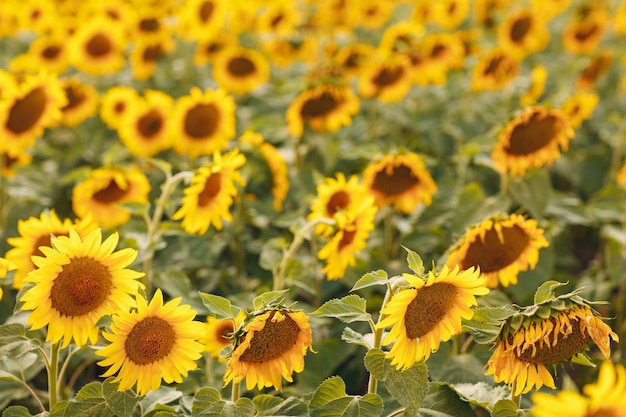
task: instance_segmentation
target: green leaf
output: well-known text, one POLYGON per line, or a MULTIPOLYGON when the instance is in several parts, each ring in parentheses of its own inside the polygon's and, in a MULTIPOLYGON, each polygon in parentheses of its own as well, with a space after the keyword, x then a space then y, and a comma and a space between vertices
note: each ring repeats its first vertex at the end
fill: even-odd
POLYGON ((517 417, 518 413, 518 408, 516 404, 512 400, 506 399, 502 399, 497 402, 493 408, 491 416, 494 417, 517 417))
POLYGON ((204 305, 209 309, 210 313, 218 319, 222 320, 227 319, 233 319, 236 317, 240 310, 238 307, 232 305, 230 301, 226 298, 216 295, 202 292, 198 292, 204 305))
POLYGON ((311 314, 322 317, 334 317, 346 323, 349 323, 357 321, 366 321, 370 320, 371 315, 366 312, 366 300, 355 294, 351 294, 340 299, 333 299, 328 301, 311 314))
POLYGON ((84 386, 79 390, 75 396, 76 400, 99 399, 104 399, 103 392, 103 384, 99 382, 95 381, 90 383, 89 383, 84 386))
POLYGON ((350 291, 356 291, 368 287, 378 285, 386 285, 388 281, 388 277, 387 273, 383 270, 379 270, 381 269, 375 271, 364 274, 354 285, 350 291))
POLYGON ((105 401, 103 394, 103 384, 99 382, 90 382, 79 390, 74 399, 69 402, 65 410, 64 415, 75 417, 113 417, 115 414, 105 401))
POLYGON ((182 397, 182 392, 178 390, 171 387, 166 386, 162 386, 155 391, 151 391, 145 396, 140 400, 140 404, 143 414, 147 413, 154 409, 162 409, 163 405, 165 405, 175 401, 182 397))
POLYGON ((370 349, 366 354, 364 359, 364 363, 367 370, 371 374, 380 381, 384 380, 385 376, 385 354, 382 350, 378 349, 370 349))
POLYGON ((16 357, 21 355, 26 352, 34 350, 41 346, 41 342, 37 339, 32 339, 27 336, 25 327, 21 324, 13 323, 0 326, 0 355, 6 355, 12 357, 16 357))
POLYGON ((391 395, 405 408, 408 415, 415 415, 420 407, 428 391, 428 372, 424 362, 418 362, 408 369, 403 371, 398 371, 395 367, 391 365, 391 359, 385 360, 385 371, 384 384, 391 395))
POLYGON ((403 247, 407 252, 407 260, 408 266, 417 276, 422 277, 425 275, 425 270, 424 266, 423 261, 419 255, 415 252, 403 246, 403 247))
POLYGON ((342 334, 341 339, 349 343, 359 345, 364 347, 368 349, 372 349, 371 348, 370 342, 367 341, 364 335, 356 331, 349 327, 346 327, 342 334))
POLYGON ((295 417, 300 416, 308 416, 308 409, 306 403, 298 397, 289 397, 285 400, 274 397, 274 399, 279 400, 277 404, 270 408, 263 409, 263 411, 259 410, 258 404, 255 397, 254 401, 257 406, 257 410, 259 411, 258 416, 270 416, 274 417, 285 416, 295 417))
POLYGON ((514 314, 515 310, 511 307, 484 307, 474 309, 474 313, 472 318, 468 320, 463 320, 463 324, 464 330, 472 334, 476 342, 480 344, 488 344, 494 341, 498 336, 505 320, 514 314))
POLYGON ((66 411, 69 404, 69 401, 65 400, 60 400, 62 401, 58 401, 50 411, 50 417, 61 417, 65 416, 66 411))
POLYGON ((261 412, 271 409, 276 406, 281 404, 284 400, 281 398, 273 395, 267 394, 259 394, 253 398, 253 401, 257 410, 261 412))
POLYGON ((310 417, 379 417, 382 413, 384 405, 382 400, 378 394, 367 394, 363 397, 355 396, 349 396, 334 400, 320 408, 310 409, 310 417))
POLYGON ((25 406, 10 406, 5 409, 2 414, 2 417, 33 417, 25 406))
POLYGON ((316 408, 321 407, 335 400, 346 396, 346 385, 342 378, 338 376, 334 376, 327 379, 320 384, 315 391, 313 396, 309 404, 309 408, 316 408))
POLYGON ((255 310, 259 310, 263 309, 268 306, 273 306, 283 301, 285 294, 290 290, 288 289, 285 290, 266 292, 254 298, 252 303, 255 310))
MULTIPOLYGON (((243 397, 234 402, 219 399, 215 401, 212 401, 215 397, 216 390, 209 388, 215 392, 203 394, 201 399, 197 402, 195 396, 192 408, 192 417, 254 417, 256 413, 256 409, 253 401, 249 398, 243 397)), ((207 389, 206 387, 201 390, 207 389)))
POLYGON ((428 392, 423 401, 422 405, 419 409, 417 415, 423 416, 444 417, 476 417, 477 415, 468 402, 464 401, 452 387, 446 383, 435 382, 430 384, 428 392))
POLYGON ((196 410, 200 410, 205 409, 211 406, 215 403, 221 400, 221 396, 219 392, 215 389, 210 387, 204 387, 197 392, 194 396, 192 406, 192 416, 196 410))
POLYGON ((556 281, 548 281, 539 286, 535 293, 534 300, 534 304, 542 303, 551 299, 555 297, 554 290, 559 287, 567 285, 567 283, 563 283, 556 281))
POLYGON ((116 416, 121 417, 131 416, 138 403, 138 399, 132 390, 118 391, 119 383, 112 383, 114 377, 109 377, 103 383, 103 395, 108 405, 115 414, 116 416))
POLYGON ((544 213, 552 192, 552 186, 550 178, 546 170, 533 169, 526 172, 524 176, 515 177, 508 188, 509 192, 515 201, 529 210, 533 218, 540 220, 543 219, 544 213))

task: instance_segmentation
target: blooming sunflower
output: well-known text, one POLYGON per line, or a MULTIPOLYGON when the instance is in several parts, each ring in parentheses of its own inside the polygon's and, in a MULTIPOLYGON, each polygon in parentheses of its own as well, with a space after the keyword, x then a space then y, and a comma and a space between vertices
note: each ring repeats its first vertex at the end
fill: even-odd
POLYGON ((562 40, 564 49, 573 54, 585 55, 594 52, 603 38, 609 23, 609 15, 605 10, 598 8, 592 8, 581 13, 577 17, 576 12, 563 31, 562 40))
POLYGON ((213 61, 217 55, 221 50, 229 47, 238 45, 238 40, 236 36, 228 32, 220 32, 205 40, 196 42, 194 57, 194 64, 199 67, 203 66, 213 61))
POLYGON ((260 14, 256 17, 254 30, 263 33, 284 36, 293 34, 302 20, 302 16, 298 9, 296 2, 280 1, 267 3, 265 8, 261 10, 260 14))
POLYGON ((66 71, 69 66, 68 50, 66 44, 66 39, 57 31, 47 34, 43 34, 35 39, 31 42, 26 53, 19 55, 12 59, 9 65, 12 72, 30 72, 39 70, 41 68, 46 68, 50 73, 60 74, 66 71))
POLYGON ((333 132, 352 123, 352 117, 360 110, 360 101, 349 86, 343 86, 328 84, 322 84, 309 88, 299 94, 291 103, 286 113, 287 128, 293 136, 301 137, 306 122, 313 131, 333 132))
POLYGON ((103 17, 96 17, 82 23, 70 39, 68 44, 70 61, 73 66, 80 71, 93 75, 98 75, 114 73, 121 69, 125 65, 124 50, 126 43, 124 29, 121 23, 115 22, 103 17))
POLYGON ((205 346, 204 351, 210 354, 211 358, 216 358, 221 361, 225 360, 220 354, 222 350, 231 344, 230 336, 235 333, 235 322, 231 319, 227 319, 221 320, 208 315, 207 319, 205 332, 203 337, 197 340, 205 346))
POLYGON ((270 73, 269 64, 266 57, 261 53, 254 49, 237 46, 227 47, 218 52, 213 63, 212 71, 213 77, 219 86, 230 92, 238 94, 243 94, 254 91, 254 90, 268 81, 270 73))
POLYGON ((567 9, 571 5, 572 0, 531 0, 532 7, 539 13, 549 19, 561 13, 567 9))
POLYGON ((32 310, 28 318, 28 323, 32 325, 32 330, 48 326, 46 340, 56 344, 63 338, 62 348, 68 346, 71 341, 80 346, 90 343, 95 344, 98 338, 99 330, 96 324, 101 317, 120 311, 126 311, 135 305, 134 297, 143 285, 137 280, 145 274, 125 268, 135 260, 138 251, 130 248, 114 251, 120 237, 116 232, 103 241, 101 229, 94 229, 83 240, 74 229, 69 229, 69 236, 51 237, 51 247, 41 246, 40 250, 44 256, 33 256, 33 262, 38 267, 27 275, 26 281, 34 283, 19 299, 23 303, 22 310, 32 310))
MULTIPOLYGON (((546 367, 567 362, 577 356, 584 356, 591 340, 595 343, 604 357, 608 360, 610 353, 610 339, 618 342, 618 337, 596 312, 590 306, 588 302, 578 295, 579 290, 557 297, 552 293, 539 301, 535 296, 535 304, 523 308, 504 319, 499 333, 495 341, 496 346, 486 365, 486 375, 494 375, 494 381, 508 383, 514 397, 527 393, 533 388, 538 389, 545 385, 555 390, 554 379, 546 367)), ((549 282, 544 285, 564 285, 559 283, 549 282)))
MULTIPOLYGON (((4 278, 7 276, 8 272, 17 269, 16 265, 5 259, 0 257, 0 278, 4 278)), ((3 291, 1 285, 0 287, 0 299, 1 299, 3 295, 3 291)))
POLYGON ((598 376, 595 382, 587 384, 583 387, 583 395, 574 391, 564 390, 560 391, 555 395, 539 392, 533 393, 531 397, 533 404, 532 415, 536 417, 552 417, 557 415, 561 417, 597 417, 601 416, 614 417, 626 415, 626 370, 622 364, 614 364, 609 361, 605 361, 601 364, 598 376))
POLYGON ((170 36, 161 36, 157 37, 139 38, 134 44, 129 56, 130 65, 133 75, 136 80, 145 80, 151 77, 154 73, 157 67, 159 61, 166 54, 172 51, 175 47, 175 42, 170 36))
POLYGON ((519 74, 520 68, 519 62, 507 51, 499 47, 490 50, 480 55, 478 60, 474 66, 472 72, 471 88, 475 91, 490 90, 498 90, 503 88, 514 78, 519 74))
POLYGON ((567 151, 570 139, 574 137, 574 131, 567 118, 561 110, 538 106, 527 108, 511 121, 500 131, 497 144, 492 152, 491 157, 497 170, 503 173, 508 173, 514 176, 522 176, 528 169, 537 168, 552 164, 560 155, 560 150, 567 151))
POLYGON ((13 177, 16 173, 16 168, 19 166, 26 166, 30 164, 32 160, 31 154, 24 148, 14 148, 11 150, 3 150, 0 145, 0 175, 8 178, 13 177))
POLYGON ((382 319, 376 326, 381 329, 393 326, 383 341, 383 345, 394 344, 386 356, 393 358, 391 364, 401 371, 410 368, 417 362, 428 359, 431 353, 437 351, 441 341, 447 341, 454 335, 462 333, 461 320, 473 317, 473 311, 470 307, 477 304, 475 296, 488 294, 489 290, 485 287, 486 279, 474 268, 461 271, 456 267, 450 270, 445 265, 438 274, 431 270, 425 278, 406 273, 402 275, 410 286, 395 293, 387 304, 381 309, 382 319))
POLYGON ((539 258, 539 250, 544 247, 548 247, 550 243, 545 239, 543 229, 539 228, 535 219, 525 219, 522 215, 512 214, 507 217, 498 216, 492 217, 470 228, 453 248, 448 257, 446 264, 451 267, 458 266, 463 270, 477 266, 486 278, 488 287, 495 288, 500 284, 505 287, 517 284, 519 272, 535 268, 539 258))
POLYGON ((311 63, 317 59, 318 53, 318 42, 316 38, 312 36, 306 36, 304 37, 295 37, 273 38, 263 42, 263 51, 274 66, 284 68, 291 66, 294 62, 311 63))
POLYGON ((333 61, 341 68, 347 77, 356 77, 360 76, 369 64, 371 59, 375 58, 376 51, 375 47, 369 43, 357 42, 340 47, 332 57, 333 61))
POLYGON ((72 77, 60 80, 67 98, 67 104, 61 108, 63 115, 61 122, 65 125, 71 127, 76 126, 81 123, 86 119, 96 114, 99 102, 99 94, 95 88, 89 84, 83 82, 77 77, 72 77))
POLYGON ((110 129, 119 129, 122 125, 122 121, 129 110, 135 104, 139 97, 138 93, 134 88, 123 86, 116 86, 108 89, 102 98, 100 109, 100 117, 110 129))
POLYGON ((363 173, 363 184, 375 198, 376 204, 380 207, 393 204, 396 210, 406 213, 410 213, 421 203, 429 206, 432 201, 432 195, 437 191, 437 187, 430 174, 426 169, 422 160, 416 153, 408 153, 388 155, 366 167, 363 173))
POLYGON ((204 42, 213 37, 223 29, 228 3, 226 0, 192 0, 184 2, 178 13, 179 24, 178 25, 182 38, 199 42, 204 42))
POLYGON ((411 70, 411 63, 409 58, 403 54, 389 54, 388 56, 378 59, 374 59, 359 77, 358 86, 358 90, 360 95, 365 98, 371 98, 375 97, 383 103, 393 102, 397 102, 403 99, 409 91, 412 85, 414 76, 411 70))
POLYGON ((579 127, 582 123, 584 121, 590 118, 599 101, 598 95, 594 93, 586 93, 580 92, 568 98, 561 106, 561 110, 569 121, 570 125, 574 128, 579 127))
POLYGON ((531 83, 529 88, 520 98, 520 105, 524 106, 528 106, 536 103, 543 93, 544 93, 546 80, 548 75, 547 71, 545 67, 541 65, 537 65, 532 69, 531 78, 531 83))
POLYGON ((434 3, 432 14, 432 21, 444 29, 451 30, 458 27, 468 17, 470 8, 470 0, 445 0, 434 3))
POLYGON ((200 155, 209 155, 217 151, 221 151, 235 134, 235 101, 222 89, 200 91, 198 87, 193 87, 188 95, 179 98, 176 102, 172 118, 172 134, 178 138, 173 144, 173 148, 178 154, 187 155, 194 158, 200 155))
POLYGON ((175 298, 164 304, 161 289, 157 289, 149 304, 143 297, 137 297, 137 309, 132 311, 120 310, 112 316, 113 321, 109 332, 103 332, 103 337, 112 343, 95 353, 106 358, 97 363, 110 368, 101 376, 107 377, 119 372, 113 381, 120 383, 117 390, 122 391, 130 389, 136 384, 138 395, 142 396, 159 388, 163 379, 167 383, 182 382, 182 376, 187 377, 188 371, 197 368, 196 360, 201 358, 205 346, 197 341, 205 331, 204 324, 194 320, 196 313, 188 304, 179 305, 183 297, 175 298))
POLYGON ((236 183, 244 187, 245 181, 241 176, 239 170, 246 162, 246 158, 237 148, 224 155, 215 152, 211 164, 200 167, 194 176, 190 186, 185 189, 181 207, 171 216, 175 220, 183 219, 182 226, 189 233, 195 233, 204 234, 211 225, 221 230, 223 220, 232 221, 232 217, 229 210, 238 194, 236 183))
POLYGON ((394 2, 381 2, 377 0, 362 0, 355 3, 356 9, 350 16, 355 21, 350 26, 360 26, 372 30, 378 29, 384 26, 390 19, 395 9, 395 5, 394 2))
POLYGON ((450 70, 460 68, 464 65, 465 49, 462 39, 457 34, 443 33, 433 33, 425 36, 423 40, 417 48, 408 50, 407 55, 411 61, 414 82, 422 86, 430 84, 441 85, 445 84, 447 74, 450 70))
POLYGON ((546 47, 550 38, 550 33, 547 27, 547 22, 538 11, 530 8, 522 8, 509 13, 498 28, 498 39, 501 47, 506 50, 517 59, 521 60, 526 57, 529 53, 540 51, 546 47))
POLYGON ((7 251, 5 256, 7 260, 13 263, 18 267, 13 279, 13 287, 19 290, 21 290, 25 284, 25 280, 27 275, 36 268, 31 257, 36 256, 44 256, 39 247, 51 247, 51 237, 68 236, 71 228, 82 238, 86 238, 87 234, 96 228, 96 224, 93 223, 89 217, 81 220, 73 221, 67 218, 61 220, 57 215, 53 209, 49 212, 42 212, 39 217, 30 217, 26 220, 18 219, 17 229, 20 236, 7 238, 7 243, 13 247, 7 251))
POLYGON ((127 222, 131 216, 131 211, 119 204, 128 203, 138 203, 143 204, 148 202, 148 194, 150 190, 150 185, 146 175, 134 166, 128 169, 108 168, 93 169, 89 178, 78 184, 74 187, 72 195, 72 206, 75 213, 82 218, 90 214, 93 216, 93 220, 102 227, 111 228, 118 226, 127 222))
POLYGON ((599 52, 596 56, 594 56, 591 60, 583 69, 576 81, 576 86, 577 90, 581 91, 594 89, 600 78, 608 73, 613 63, 613 53, 607 50, 599 52))
POLYGON ((293 382, 292 372, 302 372, 304 368, 304 358, 308 349, 312 351, 312 334, 308 316, 304 312, 275 307, 255 315, 234 335, 235 347, 227 363, 227 368, 223 378, 226 385, 230 382, 239 383, 246 377, 246 387, 249 391, 256 386, 260 389, 272 386, 278 390, 282 388, 282 377, 289 382, 293 382))

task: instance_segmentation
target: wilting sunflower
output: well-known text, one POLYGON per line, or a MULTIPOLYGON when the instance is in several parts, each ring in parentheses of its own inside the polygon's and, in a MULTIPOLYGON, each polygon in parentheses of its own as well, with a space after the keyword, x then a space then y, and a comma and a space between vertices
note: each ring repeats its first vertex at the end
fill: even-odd
POLYGON ((590 90, 594 89, 599 79, 608 73, 613 63, 613 52, 605 50, 598 53, 583 69, 576 81, 576 87, 578 91, 590 90))
POLYGON ((284 199, 286 198, 289 189, 288 168, 284 156, 271 144, 264 141, 263 136, 257 133, 250 131, 246 131, 239 139, 240 143, 244 144, 248 144, 256 147, 266 162, 272 177, 272 186, 271 191, 274 198, 273 206, 276 211, 281 211, 284 199))
POLYGON ((173 142, 173 148, 178 154, 188 155, 192 158, 202 155, 209 155, 225 148, 228 142, 235 134, 235 103, 232 97, 227 94, 225 90, 221 89, 203 91, 196 87, 192 87, 189 95, 181 97, 176 101, 175 107, 172 117, 172 135, 178 139, 173 142))
POLYGON ((526 92, 520 97, 520 106, 526 106, 535 104, 542 95, 544 93, 546 80, 548 75, 547 71, 545 67, 541 65, 536 65, 538 66, 533 67, 531 77, 531 82, 530 86, 526 92))
POLYGON ((527 108, 511 121, 500 131, 497 144, 492 152, 491 157, 497 170, 502 173, 508 173, 514 176, 522 176, 528 169, 551 165, 560 155, 560 151, 567 151, 570 141, 574 136, 574 131, 567 118, 561 110, 538 106, 527 108))
POLYGON ((505 287, 517 284, 519 272, 535 268, 539 258, 539 250, 544 247, 548 247, 550 243, 545 239, 543 229, 539 228, 535 219, 525 219, 522 215, 512 214, 508 217, 496 216, 492 217, 468 229, 449 254, 446 264, 451 267, 458 266, 463 270, 477 266, 486 278, 488 287, 495 288, 500 284, 505 287))
POLYGON ((126 169, 116 168, 99 168, 92 171, 89 178, 79 183, 74 187, 72 195, 72 206, 75 213, 82 218, 91 215, 94 221, 102 227, 111 228, 118 226, 127 222, 131 216, 131 211, 120 204, 127 203, 137 203, 144 204, 148 202, 148 194, 150 190, 150 184, 145 174, 135 167, 126 169))
POLYGON ((45 128, 57 125, 62 117, 61 108, 67 104, 67 99, 57 76, 43 71, 33 74, 25 74, 22 80, 1 93, 0 108, 0 136, 2 140, 0 147, 10 150, 32 146, 36 138, 42 135, 45 128))
POLYGON ((498 29, 498 39, 501 47, 506 50, 517 59, 521 60, 531 53, 539 51, 546 47, 550 38, 550 33, 547 27, 547 20, 537 11, 530 8, 522 8, 509 13, 500 25, 498 29))
POLYGON ((112 343, 95 353, 106 358, 97 363, 98 365, 110 368, 101 376, 108 377, 119 371, 113 382, 119 382, 118 391, 124 391, 130 389, 136 384, 138 395, 142 396, 159 388, 163 379, 167 383, 182 382, 182 377, 187 377, 188 371, 197 368, 196 360, 201 358, 205 346, 197 341, 205 331, 204 324, 194 320, 196 313, 188 304, 179 305, 183 297, 175 298, 164 304, 161 289, 157 289, 149 304, 142 296, 137 297, 137 309, 132 311, 121 310, 112 315, 113 322, 109 332, 103 332, 103 337, 112 343))
POLYGON ((626 370, 622 364, 614 364, 609 361, 603 361, 596 381, 585 385, 582 390, 582 394, 575 391, 565 390, 560 391, 555 395, 541 392, 533 393, 531 397, 533 403, 532 412, 533 417, 552 417, 556 416, 563 417, 616 417, 626 415, 626 370))
POLYGON ((251 320, 243 325, 238 332, 234 335, 235 347, 228 361, 224 379, 225 385, 230 382, 239 383, 246 377, 246 387, 249 391, 256 386, 260 389, 273 386, 277 391, 282 388, 282 377, 289 382, 293 382, 292 372, 302 372, 304 368, 304 358, 308 349, 312 351, 312 334, 308 316, 303 311, 295 311, 278 307, 274 307, 253 316, 251 320))
POLYGON ((135 104, 139 97, 138 93, 134 88, 123 86, 116 86, 108 89, 101 100, 100 113, 101 118, 110 129, 117 129, 121 127, 123 118, 135 104))
POLYGON ((584 121, 590 118, 599 101, 598 95, 594 93, 584 93, 580 92, 570 97, 561 105, 561 110, 569 121, 570 125, 574 128, 578 128, 582 123, 584 121))
POLYGON ((230 92, 237 94, 243 94, 254 91, 254 90, 268 81, 270 73, 269 64, 266 57, 261 53, 254 49, 237 46, 233 46, 222 50, 217 54, 213 63, 212 72, 213 77, 219 86, 230 92))
POLYGON ((60 80, 67 98, 67 104, 61 108, 63 115, 61 122, 65 125, 71 127, 76 126, 88 118, 94 116, 97 112, 99 101, 99 95, 96 89, 91 85, 81 81, 78 77, 72 77, 60 80))
POLYGON ((393 326, 383 341, 383 345, 394 344, 386 356, 393 358, 391 364, 401 371, 410 368, 417 362, 428 359, 431 353, 437 351, 441 342, 449 340, 453 336, 462 332, 461 319, 469 319, 474 315, 471 307, 477 304, 475 295, 485 295, 490 291, 485 287, 486 279, 482 277, 478 269, 470 269, 459 272, 458 268, 449 269, 446 265, 437 273, 431 270, 425 278, 406 273, 402 275, 410 286, 395 293, 390 300, 381 310, 382 319, 376 327, 381 328, 393 326))
POLYGON ((293 136, 301 137, 306 122, 313 131, 330 132, 338 131, 342 126, 349 126, 352 122, 352 117, 360 110, 360 101, 349 86, 343 86, 328 84, 321 84, 301 92, 291 103, 286 113, 287 128, 293 136))
POLYGON ((335 220, 334 231, 327 243, 317 253, 317 258, 327 262, 322 270, 328 280, 335 280, 343 277, 348 266, 354 266, 356 262, 355 256, 367 247, 367 239, 375 226, 374 221, 377 211, 372 197, 368 195, 348 206, 348 210, 337 211, 331 218, 335 220))
POLYGON ((16 168, 20 166, 28 166, 32 161, 32 157, 27 149, 15 147, 10 150, 3 150, 1 145, 0 148, 0 175, 8 178, 13 177, 16 173, 16 168))
POLYGON ((471 88, 475 91, 503 89, 509 82, 519 74, 520 68, 519 62, 507 51, 501 48, 495 48, 480 55, 478 60, 474 66, 472 72, 472 77, 471 88))
POLYGON ((136 259, 137 251, 130 248, 114 251, 120 237, 116 232, 103 241, 101 229, 94 229, 83 240, 74 229, 70 229, 69 236, 51 237, 51 247, 40 246, 43 256, 34 256, 33 261, 37 268, 28 274, 25 281, 35 283, 19 299, 23 303, 22 310, 31 311, 27 322, 32 325, 32 329, 39 329, 48 326, 46 340, 56 344, 63 338, 62 347, 66 347, 72 341, 80 347, 88 343, 95 344, 98 338, 99 330, 96 324, 101 317, 120 311, 127 311, 135 305, 135 296, 143 285, 137 280, 145 274, 126 268, 136 259))
POLYGON ((359 77, 358 86, 358 91, 361 96, 365 98, 376 98, 384 103, 393 102, 397 102, 403 99, 411 88, 413 81, 413 74, 410 60, 406 55, 400 54, 391 54, 383 58, 374 59, 359 77))
POLYGON ((178 13, 179 22, 178 26, 181 37, 190 41, 205 42, 223 30, 227 8, 229 7, 227 0, 192 0, 184 2, 178 13))
POLYGON ((13 247, 4 256, 18 267, 13 279, 13 287, 19 290, 21 290, 25 284, 25 279, 28 274, 36 268, 31 257, 35 256, 42 256, 43 254, 40 249, 41 246, 51 247, 51 236, 69 236, 69 230, 72 229, 82 238, 86 238, 87 234, 97 227, 89 218, 73 221, 67 218, 62 220, 57 216, 56 211, 52 210, 49 212, 42 212, 39 217, 30 217, 26 220, 18 219, 17 229, 20 236, 7 238, 7 243, 13 247))
POLYGON ((124 115, 124 120, 118 130, 120 139, 132 154, 138 156, 151 157, 170 147, 171 143, 171 130, 168 125, 169 118, 173 107, 173 98, 161 91, 148 89, 144 91, 143 97, 136 100, 124 115))
POLYGON ((528 307, 522 308, 504 320, 495 342, 496 346, 486 365, 486 375, 494 375, 495 383, 506 382, 515 397, 527 393, 533 388, 538 389, 545 385, 555 390, 554 380, 547 368, 567 362, 578 356, 586 357, 589 343, 593 341, 607 361, 610 355, 610 339, 618 342, 618 337, 596 312, 591 307, 587 301, 578 295, 579 290, 558 297, 553 294, 528 307))
POLYGON ((74 34, 69 40, 69 56, 71 64, 80 71, 93 75, 98 75, 114 73, 121 69, 125 65, 124 50, 126 43, 124 29, 121 23, 118 23, 102 17, 91 19, 82 23, 74 34))
POLYGON ((189 233, 195 233, 204 234, 211 225, 221 231, 223 220, 232 221, 232 217, 229 210, 238 194, 237 184, 244 187, 245 181, 241 176, 239 169, 246 163, 246 158, 237 148, 224 155, 215 152, 211 163, 198 169, 192 180, 191 184, 184 191, 185 195, 182 200, 182 206, 171 216, 175 220, 183 219, 182 226, 189 233))
POLYGON ((437 187, 421 158, 416 153, 405 153, 401 154, 388 155, 368 166, 363 173, 363 184, 375 198, 376 204, 380 207, 393 204, 395 209, 405 213, 411 213, 421 202, 427 206, 431 204, 433 194, 437 191, 437 187))
POLYGON ((144 80, 150 78, 154 73, 157 67, 159 60, 175 48, 175 42, 170 36, 155 37, 141 38, 136 40, 129 55, 130 64, 133 75, 136 80, 144 80))

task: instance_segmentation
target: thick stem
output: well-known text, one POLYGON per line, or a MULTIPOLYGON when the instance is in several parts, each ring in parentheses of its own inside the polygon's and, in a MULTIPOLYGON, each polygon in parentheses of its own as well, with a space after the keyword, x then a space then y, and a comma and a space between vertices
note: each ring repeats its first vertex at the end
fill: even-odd
POLYGON ((233 382, 232 389, 231 401, 234 402, 238 400, 240 395, 240 382, 233 382))
POLYGON ((58 367, 60 346, 59 343, 53 343, 51 346, 51 352, 49 365, 48 370, 48 382, 49 404, 49 410, 52 410, 54 406, 58 400, 58 388, 57 384, 58 378, 58 367))
MULTIPOLYGON (((376 325, 370 319, 369 323, 374 335, 373 349, 380 349, 382 345, 382 341, 383 337, 384 329, 376 326, 381 322, 383 317, 382 313, 380 313, 376 325)), ((378 381, 374 375, 370 373, 368 384, 368 393, 377 393, 378 381)), ((387 291, 385 297, 381 306, 381 311, 390 300, 396 288, 387 282, 387 291)))
POLYGON ((521 394, 517 395, 513 394, 516 392, 517 388, 517 381, 513 381, 513 384, 511 392, 512 392, 512 400, 515 404, 517 408, 518 409, 519 409, 521 400, 521 394))

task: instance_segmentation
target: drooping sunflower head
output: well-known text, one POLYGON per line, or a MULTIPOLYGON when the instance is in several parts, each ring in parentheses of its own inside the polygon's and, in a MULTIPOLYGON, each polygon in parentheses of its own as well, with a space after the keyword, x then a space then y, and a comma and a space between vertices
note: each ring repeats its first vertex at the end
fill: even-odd
POLYGON ((550 165, 560 156, 560 151, 567 151, 570 141, 574 136, 574 131, 567 118, 561 110, 538 106, 533 106, 526 109, 511 121, 500 131, 496 145, 491 156, 497 170, 515 176, 521 176, 529 169, 550 165))
POLYGON ((618 337, 593 308, 589 302, 578 295, 579 290, 555 297, 554 290, 564 284, 549 280, 537 290, 534 304, 525 308, 521 308, 504 319, 499 333, 495 341, 495 350, 486 365, 486 375, 494 375, 494 381, 507 383, 514 396, 527 393, 534 388, 539 389, 544 385, 555 389, 554 378, 547 369, 572 360, 576 358, 585 363, 590 362, 586 354, 592 341, 607 360, 610 355, 610 340, 618 341, 618 337))
POLYGON ((487 279, 489 288, 496 288, 499 284, 505 287, 517 284, 519 272, 534 269, 538 261, 540 248, 550 246, 544 235, 544 230, 538 226, 537 221, 533 219, 526 219, 521 215, 513 214, 509 216, 495 216, 487 219, 467 230, 451 251, 446 262, 450 267, 457 265, 463 270, 473 267, 478 267, 487 279))
POLYGON ((234 336, 235 347, 228 361, 224 379, 225 384, 231 382, 238 383, 246 378, 246 389, 273 387, 279 391, 282 387, 282 377, 289 382, 293 382, 292 374, 302 372, 304 368, 304 357, 308 350, 312 350, 312 333, 308 317, 304 312, 278 307, 272 307, 252 315, 250 319, 243 324, 234 336))

